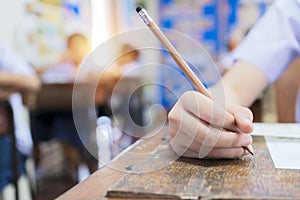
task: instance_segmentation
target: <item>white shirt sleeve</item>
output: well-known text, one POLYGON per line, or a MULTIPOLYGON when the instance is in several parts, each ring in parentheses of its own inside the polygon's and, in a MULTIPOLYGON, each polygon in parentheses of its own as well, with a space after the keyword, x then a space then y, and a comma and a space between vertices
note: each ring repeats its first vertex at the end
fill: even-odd
POLYGON ((24 75, 30 76, 34 74, 34 70, 28 65, 25 59, 17 54, 11 49, 7 46, 5 46, 1 44, 0 47, 0 69, 3 71, 10 72, 15 74, 24 75))
MULTIPOLYGON (((22 98, 20 94, 16 93, 9 96, 9 102, 12 106, 14 122, 16 141, 18 150, 25 155, 29 155, 32 151, 33 144, 29 124, 28 113, 26 113, 22 102, 22 98)), ((14 52, 8 47, 0 45, 0 71, 10 72, 16 74, 30 76, 34 74, 34 70, 29 66, 23 58, 14 52)))
POLYGON ((289 64, 300 54, 300 0, 281 0, 275 2, 257 24, 253 28, 248 35, 232 54, 233 61, 242 60, 247 61, 262 70, 266 75, 271 83, 275 81, 289 64))

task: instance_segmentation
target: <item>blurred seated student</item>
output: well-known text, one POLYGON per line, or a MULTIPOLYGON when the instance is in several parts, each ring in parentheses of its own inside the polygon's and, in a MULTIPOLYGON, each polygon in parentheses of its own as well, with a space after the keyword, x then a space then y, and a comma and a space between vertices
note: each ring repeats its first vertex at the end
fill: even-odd
MULTIPOLYGON (((37 139, 40 141, 54 139, 59 140, 62 144, 65 153, 71 165, 68 171, 70 172, 74 180, 78 180, 78 176, 77 172, 80 165, 87 157, 82 155, 86 150, 79 137, 74 122, 72 112, 68 111, 69 112, 49 113, 41 113, 36 118, 37 139)), ((87 54, 89 45, 87 38, 79 34, 72 34, 67 41, 67 48, 62 60, 60 64, 48 66, 39 70, 39 72, 42 78, 52 77, 51 74, 61 73, 64 74, 64 80, 74 81, 80 65, 87 54)), ((111 111, 107 103, 110 97, 114 87, 117 82, 121 77, 124 69, 124 65, 129 63, 136 59, 136 53, 131 54, 126 54, 120 57, 115 64, 101 74, 101 78, 98 84, 97 93, 95 96, 95 102, 98 108, 98 115, 101 116, 106 115, 111 117, 111 111)), ((94 79, 98 80, 100 74, 88 73, 93 70, 84 72, 86 77, 83 81, 91 81, 94 79)), ((89 166, 92 172, 96 170, 95 163, 92 158, 87 158, 92 162, 89 166)), ((129 46, 124 46, 122 51, 128 51, 129 46)))
MULTIPOLYGON (((55 139, 61 142, 64 152, 69 164, 68 172, 74 182, 80 181, 78 179, 79 167, 82 163, 86 163, 85 159, 91 159, 93 164, 89 163, 89 170, 93 172, 96 170, 97 162, 93 160, 86 150, 78 134, 74 123, 72 111, 63 111, 52 113, 53 112, 40 113, 35 116, 36 132, 37 141, 46 141, 55 139)), ((85 58, 89 52, 90 48, 89 40, 83 34, 76 33, 69 36, 66 41, 66 49, 62 56, 60 63, 50 65, 39 69, 38 72, 44 82, 74 82, 81 63, 85 58)))
POLYGON ((18 159, 19 166, 18 167, 19 175, 24 174, 26 157, 31 154, 32 148, 32 139, 29 125, 24 118, 24 112, 22 99, 20 92, 36 91, 39 89, 40 83, 38 78, 34 71, 26 62, 26 61, 14 52, 7 46, 0 44, 0 99, 1 103, 0 108, 0 150, 1 154, 0 159, 0 193, 2 193, 4 187, 13 179, 13 170, 12 139, 11 134, 15 134, 16 140, 18 159), (7 108, 7 105, 11 105, 12 113, 7 108), (11 128, 10 125, 12 121, 14 122, 11 128), (12 120, 10 117, 11 113, 13 118, 12 120), (10 132, 14 130, 14 133, 10 132))
MULTIPOLYGON (((141 78, 141 72, 138 68, 140 65, 140 53, 138 49, 132 45, 127 43, 120 44, 120 49, 117 56, 112 64, 104 71, 100 80, 99 81, 96 96, 96 101, 99 105, 103 105, 98 107, 98 116, 111 116, 112 112, 109 103, 111 99, 113 90, 115 89, 116 85, 119 81, 125 77, 125 79, 132 79, 132 81, 141 78)), ((123 131, 128 131, 135 135, 135 130, 132 129, 130 117, 137 125, 142 126, 144 125, 143 114, 143 109, 141 101, 141 95, 135 92, 134 94, 126 94, 118 95, 114 96, 114 109, 116 116, 118 119, 119 128, 123 131), (127 116, 127 110, 129 109, 130 116, 127 116), (129 99, 129 106, 123 101, 127 102, 129 99)), ((130 136, 127 134, 122 134, 121 136, 117 136, 118 140, 117 138, 114 142, 122 148, 125 148, 134 142, 137 138, 130 136)), ((127 87, 123 83, 117 87, 127 87)), ((117 132, 121 133, 120 131, 117 132)))
POLYGON ((104 115, 110 116, 111 114, 110 108, 107 104, 110 98, 112 93, 115 86, 122 76, 133 77, 140 77, 138 70, 133 70, 139 66, 139 59, 140 55, 138 50, 133 46, 126 43, 121 46, 119 53, 119 57, 116 60, 108 69, 103 72, 98 84, 96 98, 95 100, 98 105, 99 116, 104 115))
POLYGON ((75 79, 81 63, 90 51, 90 44, 88 39, 83 35, 79 33, 74 33, 67 38, 66 45, 66 49, 58 63, 52 64, 48 66, 39 68, 37 71, 41 77, 43 81, 48 82, 73 82, 75 79))
POLYGON ((139 66, 139 60, 140 54, 138 49, 137 49, 133 46, 129 44, 126 43, 122 45, 120 51, 120 55, 117 59, 112 68, 118 71, 122 74, 128 76, 138 76, 141 74, 138 74, 138 70, 134 70, 139 66))

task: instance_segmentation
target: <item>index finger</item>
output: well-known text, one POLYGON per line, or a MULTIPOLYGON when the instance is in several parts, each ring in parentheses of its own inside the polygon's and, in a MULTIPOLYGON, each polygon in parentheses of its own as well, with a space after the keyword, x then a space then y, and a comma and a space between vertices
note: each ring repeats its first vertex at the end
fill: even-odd
POLYGON ((198 92, 190 91, 185 93, 184 93, 180 99, 181 104, 182 104, 184 109, 196 117, 216 128, 230 130, 234 132, 240 132, 240 130, 237 125, 235 121, 234 115, 227 111, 223 106, 218 104, 209 98, 205 96, 198 92))

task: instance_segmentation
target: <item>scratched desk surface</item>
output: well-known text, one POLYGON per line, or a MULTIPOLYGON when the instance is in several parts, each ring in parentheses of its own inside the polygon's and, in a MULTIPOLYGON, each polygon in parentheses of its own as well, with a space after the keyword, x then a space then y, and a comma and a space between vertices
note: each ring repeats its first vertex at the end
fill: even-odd
POLYGON ((300 199, 300 170, 289 170, 275 169, 272 160, 262 137, 258 137, 254 138, 255 155, 233 160, 205 160, 181 158, 166 165, 164 165, 176 156, 164 141, 163 143, 160 139, 163 135, 158 135, 150 139, 141 141, 134 145, 131 149, 124 153, 115 160, 113 167, 126 170, 122 171, 110 168, 105 168, 97 172, 85 181, 69 191, 59 198, 64 199, 142 199, 150 198, 157 199, 300 199), (149 152, 142 156, 131 155, 131 152, 149 152), (141 173, 148 170, 149 172, 141 173))

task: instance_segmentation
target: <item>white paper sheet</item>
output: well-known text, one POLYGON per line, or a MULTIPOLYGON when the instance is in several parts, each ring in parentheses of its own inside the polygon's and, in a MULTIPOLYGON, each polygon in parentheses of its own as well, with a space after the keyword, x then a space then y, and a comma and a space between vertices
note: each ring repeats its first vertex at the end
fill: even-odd
POLYGON ((254 123, 254 130, 252 135, 257 136, 265 136, 267 146, 272 158, 274 164, 276 168, 289 169, 300 169, 300 123, 254 123))
POLYGON ((300 124, 298 123, 254 123, 254 130, 252 134, 252 135, 263 136, 268 136, 283 137, 296 138, 300 138, 300 124))
POLYGON ((276 168, 287 169, 300 169, 300 138, 272 137, 267 136, 269 137, 265 137, 267 146, 271 155, 274 164, 276 168))

